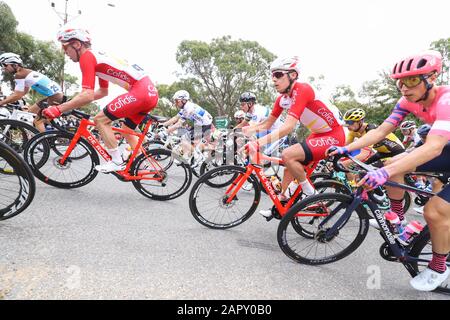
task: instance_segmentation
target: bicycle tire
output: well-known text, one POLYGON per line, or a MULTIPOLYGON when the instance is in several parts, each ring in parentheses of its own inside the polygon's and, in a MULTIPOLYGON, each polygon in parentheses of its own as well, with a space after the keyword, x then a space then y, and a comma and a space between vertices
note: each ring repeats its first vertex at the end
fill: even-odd
POLYGON ((36 185, 34 177, 29 167, 15 150, 0 140, 0 166, 2 170, 0 174, 0 203, 2 204, 0 208, 0 220, 6 220, 16 216, 28 208, 34 198, 36 189, 36 185), (2 173, 7 171, 11 171, 7 174, 2 173))
MULTIPOLYGON (((75 157, 69 157, 64 165, 60 164, 58 160, 64 152, 62 151, 55 152, 51 146, 58 147, 56 140, 64 140, 70 141, 74 138, 74 134, 60 131, 51 131, 39 134, 32 138, 25 148, 24 152, 25 160, 30 166, 36 178, 49 185, 60 188, 66 189, 79 188, 89 183, 97 176, 98 172, 94 167, 100 163, 98 155, 92 146, 82 138, 79 139, 72 153, 75 157), (45 162, 38 166, 43 160, 39 158, 39 150, 49 151, 48 155, 45 155, 45 162), (79 160, 77 154, 79 153, 83 154, 87 153, 89 157, 83 157, 79 160), (64 180, 66 181, 56 180, 59 178, 74 178, 78 180, 64 180), (72 165, 76 165, 77 170, 70 171, 72 165), (85 171, 79 179, 80 171, 85 171)), ((63 147, 69 144, 64 143, 59 145, 63 147)))
POLYGON ((347 208, 349 204, 353 201, 353 196, 344 194, 326 193, 310 196, 295 204, 281 220, 277 232, 277 237, 278 243, 282 251, 291 259, 299 263, 310 265, 320 265, 335 262, 349 255, 359 247, 367 235, 369 226, 368 215, 365 208, 360 204, 356 209, 357 219, 354 219, 357 227, 350 228, 349 224, 354 216, 354 211, 347 220, 341 223, 337 230, 337 234, 334 234, 331 239, 324 239, 326 229, 317 230, 313 239, 307 238, 300 234, 293 228, 293 233, 287 229, 292 226, 292 222, 300 218, 297 212, 310 208, 310 213, 320 213, 324 211, 320 210, 313 211, 314 206, 309 207, 310 205, 319 203, 319 210, 323 202, 327 202, 327 209, 331 204, 340 203, 333 211, 336 211, 324 219, 328 222, 334 219, 340 209, 347 208), (352 240, 347 240, 343 238, 341 234, 343 230, 347 230, 352 231, 349 229, 357 229, 352 240), (324 256, 318 257, 306 257, 312 251, 317 254, 319 250, 324 252, 324 256), (299 251, 295 247, 297 243, 307 243, 306 247, 299 251), (338 248, 334 250, 328 245, 336 241, 338 248), (341 237, 348 245, 342 246, 341 237), (327 256, 327 250, 333 254, 327 256), (306 254, 301 252, 307 250, 306 254))
MULTIPOLYGON (((224 203, 226 202, 225 190, 221 190, 217 187, 211 187, 208 182, 213 179, 222 177, 225 175, 230 175, 236 179, 239 175, 245 174, 247 168, 232 165, 212 169, 199 178, 194 184, 189 195, 189 206, 191 213, 197 222, 211 229, 227 229, 235 227, 241 224, 250 218, 255 211, 259 203, 261 196, 261 192, 257 178, 252 174, 247 181, 253 184, 253 188, 251 189, 254 193, 253 198, 248 191, 239 190, 234 201, 229 204, 224 203), (210 208, 211 203, 215 203, 216 200, 221 212, 213 212, 210 208), (240 211, 236 209, 242 208, 242 203, 249 203, 249 209, 244 209, 244 213, 236 211, 240 211), (208 204, 208 208, 200 208, 201 205, 203 207, 208 204), (214 219, 212 218, 218 218, 218 222, 214 219)), ((228 187, 234 180, 226 178, 227 184, 220 188, 228 187)))
POLYGON ((40 132, 35 128, 29 124, 21 121, 10 119, 0 119, 0 140, 4 141, 8 145, 14 150, 20 154, 22 154, 26 145, 33 136, 40 132), (9 129, 5 132, 5 128, 9 125, 9 129))
MULTIPOLYGON (((189 166, 185 163, 174 158, 171 151, 167 149, 151 149, 146 151, 147 154, 141 154, 134 160, 130 171, 136 176, 140 170, 144 170, 149 164, 147 156, 150 156, 160 164, 163 171, 161 174, 165 176, 165 179, 171 179, 176 175, 172 171, 168 174, 169 169, 179 168, 183 179, 179 187, 173 189, 175 190, 165 194, 159 194, 151 190, 167 186, 173 187, 173 181, 176 179, 170 180, 166 180, 160 183, 155 181, 151 184, 146 184, 144 180, 132 180, 133 186, 143 195, 154 200, 164 201, 165 200, 171 200, 181 196, 187 191, 192 181, 192 172, 189 166), (168 163, 163 163, 164 160, 168 163)), ((151 163, 152 169, 155 169, 151 163)))
MULTIPOLYGON (((431 242, 430 237, 430 233, 428 227, 425 227, 422 231, 417 237, 414 241, 413 245, 409 253, 410 257, 418 258, 422 256, 431 260, 432 254, 431 242)), ((415 272, 415 274, 411 274, 412 277, 415 277, 422 269, 427 267, 428 263, 423 262, 419 264, 419 262, 410 262, 411 267, 415 272)), ((447 279, 443 284, 433 291, 448 294, 450 294, 450 279, 447 279)), ((447 268, 450 268, 450 255, 446 261, 447 268)))

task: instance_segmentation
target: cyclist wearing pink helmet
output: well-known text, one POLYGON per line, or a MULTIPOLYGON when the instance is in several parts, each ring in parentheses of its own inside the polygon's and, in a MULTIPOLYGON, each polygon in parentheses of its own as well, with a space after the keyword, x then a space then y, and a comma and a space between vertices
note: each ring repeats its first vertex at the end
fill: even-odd
MULTIPOLYGON (((103 165, 96 166, 97 170, 104 173, 123 170, 126 166, 118 148, 117 141, 111 127, 112 120, 125 119, 125 123, 121 125, 133 130, 158 103, 158 95, 157 90, 148 76, 137 64, 130 64, 125 60, 116 58, 103 52, 92 52, 91 47, 91 35, 84 29, 63 29, 58 35, 58 39, 62 44, 64 52, 73 61, 79 63, 82 74, 82 91, 70 101, 44 110, 43 115, 50 119, 58 117, 64 112, 83 106, 108 95, 109 82, 115 83, 128 91, 112 101, 101 111, 95 116, 94 120, 99 131, 111 156, 112 160, 103 165), (96 77, 98 77, 99 88, 95 90, 96 77)), ((136 146, 137 138, 131 135, 123 134, 132 148, 136 146)))
MULTIPOLYGON (((371 189, 383 184, 388 180, 403 183, 404 174, 412 171, 431 172, 450 172, 450 86, 439 86, 435 85, 438 76, 442 69, 442 55, 436 51, 427 51, 420 54, 406 58, 396 63, 392 71, 391 78, 396 79, 398 89, 402 95, 390 116, 377 129, 370 132, 355 142, 343 148, 339 148, 330 154, 345 153, 370 145, 375 144, 397 128, 407 115, 411 113, 424 122, 432 126, 425 143, 411 152, 402 154, 392 158, 385 167, 369 173, 363 178, 359 184, 371 189)), ((440 190, 434 190, 438 194, 427 203, 424 209, 424 215, 430 231, 432 241, 433 257, 428 267, 410 281, 411 285, 417 290, 426 291, 434 290, 446 280, 450 273, 450 269, 446 267, 446 261, 450 248, 450 184, 440 190)), ((404 219, 403 203, 404 190, 386 187, 391 199, 391 209, 404 219)))

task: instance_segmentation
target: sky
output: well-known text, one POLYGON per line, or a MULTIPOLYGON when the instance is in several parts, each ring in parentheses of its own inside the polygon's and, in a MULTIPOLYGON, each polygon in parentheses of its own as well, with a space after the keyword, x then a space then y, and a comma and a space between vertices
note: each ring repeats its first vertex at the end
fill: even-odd
MULTIPOLYGON (((68 26, 88 28, 93 38, 93 49, 109 52, 138 64, 146 70, 154 82, 169 84, 177 80, 176 72, 181 71, 175 59, 177 47, 184 40, 198 40, 207 42, 228 34, 234 39, 255 41, 277 56, 300 56, 302 71, 299 80, 306 80, 310 76, 325 76, 323 92, 329 94, 337 85, 348 84, 358 93, 364 81, 377 79, 380 70, 390 70, 395 62, 408 55, 428 49, 431 42, 450 37, 450 0, 308 0, 229 0, 223 1, 209 0, 67 0, 69 19, 68 26), (77 16, 78 9, 83 13, 77 16)), ((10 6, 19 23, 18 30, 28 33, 40 40, 56 40, 56 34, 63 21, 51 6, 54 1, 56 11, 63 12, 66 0, 2 0, 10 6)), ((80 76, 78 66, 68 60, 67 67, 70 73, 80 76)))

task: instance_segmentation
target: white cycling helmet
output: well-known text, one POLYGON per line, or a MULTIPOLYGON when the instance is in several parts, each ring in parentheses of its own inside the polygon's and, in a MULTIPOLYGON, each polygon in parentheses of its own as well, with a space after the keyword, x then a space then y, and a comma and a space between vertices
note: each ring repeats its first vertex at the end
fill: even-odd
POLYGON ((300 74, 299 58, 296 56, 292 57, 284 58, 278 58, 272 62, 270 66, 270 70, 271 72, 278 71, 296 71, 299 76, 300 74))
POLYGON ((19 55, 14 53, 7 52, 0 55, 0 64, 4 65, 7 64, 15 64, 22 65, 23 63, 23 62, 19 55))
POLYGON ((172 100, 188 100, 190 99, 190 95, 189 94, 186 90, 180 90, 174 93, 172 100))
POLYGON ((408 120, 403 122, 402 122, 400 126, 400 129, 403 130, 415 129, 417 127, 415 122, 413 121, 408 120))
POLYGON ((234 113, 234 118, 237 119, 241 119, 245 118, 245 112, 241 110, 239 110, 234 113))
POLYGON ((92 39, 88 31, 83 29, 78 29, 72 28, 74 29, 63 29, 59 31, 57 37, 58 41, 64 43, 74 39, 78 40, 82 42, 88 43, 90 44, 92 39))

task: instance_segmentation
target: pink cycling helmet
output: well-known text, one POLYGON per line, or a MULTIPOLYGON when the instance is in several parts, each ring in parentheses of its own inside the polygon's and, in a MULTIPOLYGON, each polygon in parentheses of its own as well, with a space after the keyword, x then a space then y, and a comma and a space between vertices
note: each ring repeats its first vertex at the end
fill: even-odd
POLYGON ((432 50, 429 50, 417 55, 411 56, 396 63, 393 69, 390 77, 393 79, 397 79, 409 76, 419 75, 426 74, 430 73, 434 71, 439 74, 442 70, 442 56, 440 52, 432 50))

